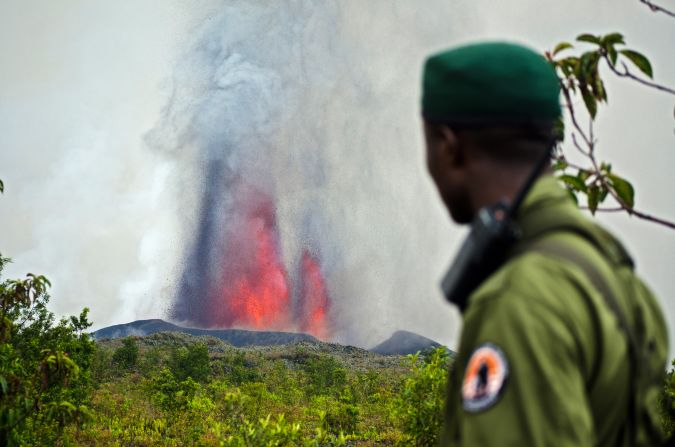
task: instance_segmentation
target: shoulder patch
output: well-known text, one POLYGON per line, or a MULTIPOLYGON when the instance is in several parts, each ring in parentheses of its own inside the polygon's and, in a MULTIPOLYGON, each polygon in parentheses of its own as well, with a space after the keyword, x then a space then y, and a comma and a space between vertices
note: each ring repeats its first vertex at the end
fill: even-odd
POLYGON ((496 403, 504 389, 507 381, 509 372, 508 363, 502 349, 491 343, 484 343, 475 349, 471 355, 466 368, 462 384, 462 405, 465 411, 475 413, 488 409, 496 403))

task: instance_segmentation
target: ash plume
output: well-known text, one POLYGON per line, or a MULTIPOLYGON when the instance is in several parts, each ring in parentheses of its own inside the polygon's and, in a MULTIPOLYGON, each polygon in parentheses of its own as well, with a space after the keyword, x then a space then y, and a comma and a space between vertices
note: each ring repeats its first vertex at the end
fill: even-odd
MULTIPOLYGON (((414 127, 417 119, 415 90, 400 94, 401 79, 412 80, 405 85, 416 86, 418 60, 403 61, 397 51, 383 58, 370 41, 365 47, 359 36, 369 24, 367 18, 382 20, 383 28, 370 35, 384 41, 391 38, 397 20, 407 12, 400 6, 389 11, 338 2, 288 1, 262 7, 261 2, 229 2, 198 31, 179 63, 173 78, 171 96, 160 121, 145 139, 151 146, 188 161, 181 181, 196 191, 198 206, 186 206, 185 223, 189 238, 176 295, 169 312, 173 321, 204 327, 240 327, 306 331, 320 337, 365 345, 381 338, 393 328, 390 320, 434 295, 435 272, 427 272, 405 255, 423 247, 412 240, 391 242, 407 225, 408 215, 414 215, 419 190, 425 188, 419 155, 407 132, 388 127, 387 119, 403 110, 414 127), (425 293, 412 285, 431 276, 425 293), (392 179, 411 179, 402 191, 392 179), (391 78, 376 76, 374 70, 394 73, 391 78), (283 302, 284 312, 268 311, 283 302), (244 303, 242 296, 254 297, 244 303), (410 282, 410 275, 420 279, 410 282)), ((409 34, 408 46, 429 36, 409 34)))
MULTIPOLYGON (((276 162, 279 150, 288 151, 280 141, 282 128, 289 118, 304 82, 314 82, 310 79, 296 79, 303 71, 289 72, 293 60, 302 57, 302 48, 298 46, 303 29, 282 26, 299 18, 291 4, 272 11, 246 1, 229 5, 204 28, 177 71, 172 98, 166 108, 162 121, 147 137, 150 144, 171 151, 195 151, 195 173, 200 179, 201 196, 193 243, 188 249, 176 298, 169 313, 173 319, 202 327, 251 327, 260 329, 303 330, 328 338, 328 303, 319 259, 310 256, 306 246, 299 252, 291 252, 284 260, 302 264, 297 274, 290 278, 285 267, 277 218, 279 178, 276 162), (306 321, 307 312, 322 320, 320 328, 306 321), (264 35, 251 32, 265 23, 273 25, 264 35), (285 19, 277 17, 279 13, 288 15, 285 19), (306 313, 301 306, 311 307, 306 313), (312 300, 303 300, 311 294, 312 300)), ((335 9, 329 9, 313 17, 328 27, 335 19, 335 9)))

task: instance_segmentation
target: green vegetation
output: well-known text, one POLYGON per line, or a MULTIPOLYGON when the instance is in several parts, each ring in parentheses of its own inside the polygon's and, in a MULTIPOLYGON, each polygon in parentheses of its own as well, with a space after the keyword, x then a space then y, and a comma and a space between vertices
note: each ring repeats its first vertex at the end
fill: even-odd
MULTIPOLYGON (((627 47, 623 34, 615 32, 604 35, 584 34, 577 36, 575 44, 564 42, 557 44, 553 50, 545 54, 555 69, 560 81, 562 96, 568 119, 567 133, 571 138, 571 144, 562 140, 565 136, 565 121, 561 118, 556 125, 561 141, 556 148, 553 168, 575 201, 583 200, 582 205, 592 213, 623 211, 632 216, 670 228, 675 230, 675 222, 640 211, 636 208, 636 194, 632 183, 613 169, 612 163, 599 158, 599 140, 594 133, 594 125, 599 112, 599 106, 608 102, 608 94, 602 74, 602 69, 614 76, 631 81, 646 88, 670 95, 675 95, 675 89, 653 81, 654 73, 650 60, 643 54, 627 47), (573 160, 580 155, 583 161, 578 163, 573 160), (603 206, 609 199, 614 206, 603 206), (578 98, 582 100, 584 108, 579 106, 578 98)), ((675 17, 674 13, 668 11, 668 15, 675 17)))
POLYGON ((134 338, 128 337, 123 340, 123 344, 120 348, 116 349, 112 355, 112 362, 125 369, 129 369, 137 365, 138 357, 138 347, 134 338))
POLYGON ((91 418, 86 424, 70 426, 62 439, 80 445, 144 445, 267 446, 372 445, 433 445, 440 422, 449 359, 444 349, 405 358, 380 356, 360 349, 324 343, 248 348, 235 348, 217 339, 174 333, 160 333, 147 337, 100 341, 93 368, 99 378, 91 398, 91 418), (135 345, 139 361, 133 366, 114 360, 135 345))
POLYGON ((446 350, 440 348, 433 351, 420 362, 419 355, 409 356, 409 363, 412 369, 412 373, 404 382, 404 386, 396 400, 395 411, 399 417, 407 441, 413 445, 436 445, 438 436, 442 427, 444 402, 447 379, 448 363, 449 356, 446 350))
POLYGON ((672 366, 668 373, 664 382, 663 391, 661 397, 661 412, 664 431, 668 438, 675 436, 675 358, 671 364, 672 366))
MULTIPOLYGON (((23 419, 10 429, 4 425, 2 435, 9 445, 214 446, 294 446, 381 445, 434 446, 441 427, 448 367, 451 361, 444 348, 406 357, 385 357, 355 348, 325 343, 301 344, 269 347, 235 348, 218 339, 175 333, 161 333, 150 336, 98 341, 95 346, 81 330, 88 325, 85 312, 80 318, 60 322, 40 336, 40 342, 58 339, 63 350, 33 360, 33 376, 26 356, 22 367, 9 368, 9 364, 18 365, 16 356, 8 363, 6 352, 26 352, 20 343, 3 345, 2 370, 2 422, 6 424, 12 411, 23 419), (59 357, 63 365, 49 370, 59 372, 45 384, 41 383, 45 369, 40 362, 58 364, 59 357), (23 399, 32 398, 28 414, 20 413, 26 409, 23 399), (8 384, 23 383, 23 388, 11 388, 8 384)), ((665 427, 671 431, 674 425, 675 369, 672 369, 664 389, 662 407, 665 427)))
MULTIPOLYGON (((0 445, 53 445, 63 436, 66 429, 80 426, 90 418, 91 412, 86 405, 93 387, 90 372, 95 346, 85 331, 91 325, 87 319, 88 310, 84 309, 80 316, 62 320, 56 323, 54 316, 47 308, 49 282, 45 277, 29 274, 23 280, 5 280, 0 285, 0 445)), ((0 257, 0 274, 10 259, 0 257)))

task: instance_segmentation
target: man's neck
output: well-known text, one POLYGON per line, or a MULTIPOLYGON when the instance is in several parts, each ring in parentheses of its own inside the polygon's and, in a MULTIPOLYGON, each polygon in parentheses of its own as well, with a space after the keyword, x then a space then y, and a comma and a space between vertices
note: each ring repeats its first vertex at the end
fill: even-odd
POLYGON ((491 166, 487 164, 472 177, 473 181, 470 187, 471 203, 474 215, 483 207, 490 206, 500 201, 504 201, 511 204, 524 186, 527 179, 532 173, 533 167, 528 165, 518 166, 512 166, 505 168, 502 166, 491 166))

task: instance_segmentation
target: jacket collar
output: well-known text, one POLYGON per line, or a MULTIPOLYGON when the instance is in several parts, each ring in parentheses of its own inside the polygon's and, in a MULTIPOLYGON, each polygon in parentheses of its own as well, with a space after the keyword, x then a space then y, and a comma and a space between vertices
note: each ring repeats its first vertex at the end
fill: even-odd
POLYGON ((633 260, 625 249, 615 237, 582 214, 571 198, 568 191, 561 186, 557 178, 547 174, 538 179, 525 199, 516 216, 516 222, 521 232, 521 238, 516 247, 517 249, 521 249, 536 238, 552 232, 566 231, 578 234, 590 242, 612 262, 633 265, 633 260))

